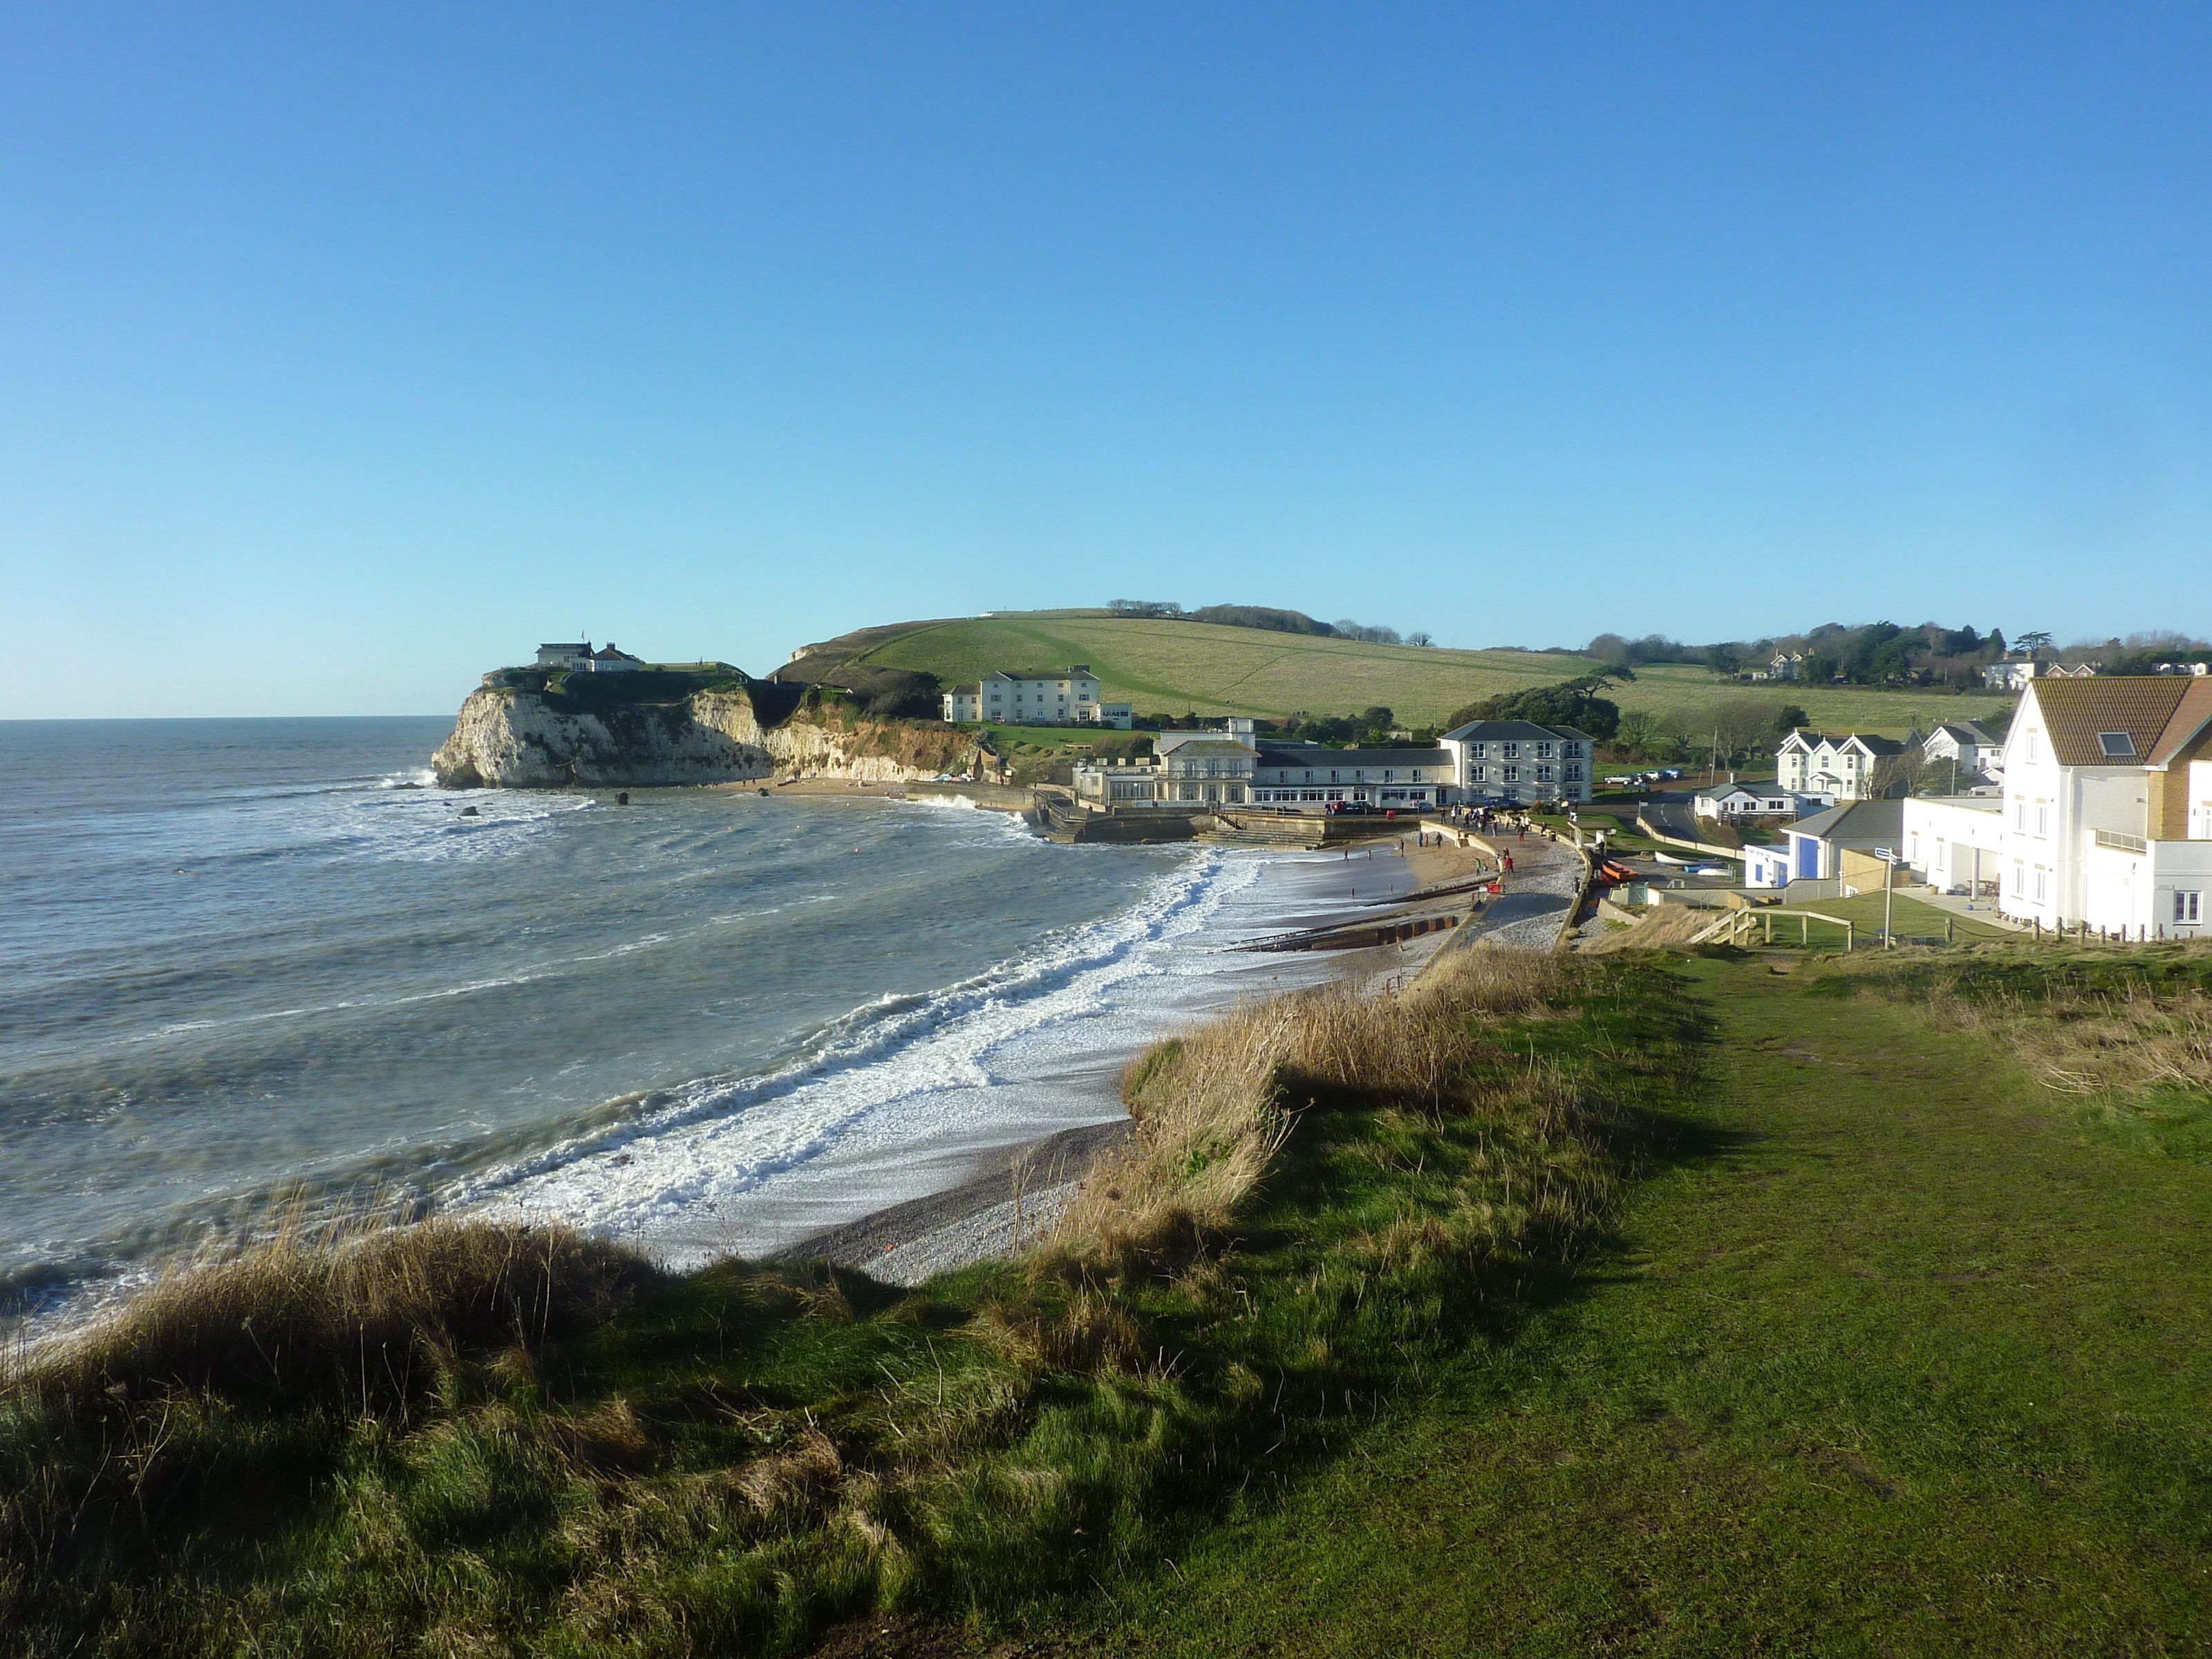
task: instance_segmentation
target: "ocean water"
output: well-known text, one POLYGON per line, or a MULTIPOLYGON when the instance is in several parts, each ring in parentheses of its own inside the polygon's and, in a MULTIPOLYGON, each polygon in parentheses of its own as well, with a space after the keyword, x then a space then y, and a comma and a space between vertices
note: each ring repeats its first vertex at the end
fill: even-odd
POLYGON ((374 1201, 561 1219, 635 1241, 674 1262, 778 1246, 814 1229, 957 1179, 981 1151, 1115 1114, 1111 1068, 1138 1043, 1230 1000, 1314 977, 1322 964, 1230 948, 1328 902, 1333 860, 1213 849, 1054 847, 1007 815, 936 804, 699 790, 557 793, 435 790, 424 764, 446 721, 363 720, 0 723, 0 1315, 36 1313, 265 1224, 273 1212, 336 1212, 374 1201))

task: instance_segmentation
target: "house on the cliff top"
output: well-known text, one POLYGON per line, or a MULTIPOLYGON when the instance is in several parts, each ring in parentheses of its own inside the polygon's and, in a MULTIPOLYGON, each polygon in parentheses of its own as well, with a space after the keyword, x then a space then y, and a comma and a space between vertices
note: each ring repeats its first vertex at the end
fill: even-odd
POLYGON ((641 659, 623 652, 611 641, 604 647, 595 651, 588 641, 572 642, 540 643, 537 650, 535 663, 538 667, 555 668, 574 672, 614 672, 635 671, 646 665, 641 659))

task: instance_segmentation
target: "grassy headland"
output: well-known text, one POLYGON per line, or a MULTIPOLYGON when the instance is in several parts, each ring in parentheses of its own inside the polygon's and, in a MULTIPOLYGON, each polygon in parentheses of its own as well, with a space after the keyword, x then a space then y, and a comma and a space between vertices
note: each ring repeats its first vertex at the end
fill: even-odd
MULTIPOLYGON (((831 661, 862 669, 921 671, 952 685, 994 670, 1087 664, 1100 676, 1105 697, 1131 702, 1141 714, 1246 714, 1283 721, 1295 713, 1346 714, 1383 705, 1409 728, 1435 723, 1478 699, 1557 683, 1596 669, 1591 659, 1565 653, 1416 647, 1161 618, 1118 617, 1099 611, 1022 613, 875 627, 824 645, 810 659, 828 674, 831 661)), ((2004 698, 1940 690, 1739 684, 1703 668, 1652 664, 1606 692, 1627 712, 1648 709, 1692 733, 1715 711, 1744 703, 1802 706, 1815 726, 1902 736, 1912 725, 1985 717, 2009 705, 2004 698)))

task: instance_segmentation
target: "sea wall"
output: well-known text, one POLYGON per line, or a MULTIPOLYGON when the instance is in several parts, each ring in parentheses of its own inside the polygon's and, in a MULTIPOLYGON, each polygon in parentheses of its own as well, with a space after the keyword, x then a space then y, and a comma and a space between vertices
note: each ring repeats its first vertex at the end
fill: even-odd
POLYGON ((761 721, 750 693, 736 688, 700 690, 679 700, 581 707, 555 694, 487 684, 465 701, 453 732, 431 758, 438 783, 447 787, 650 787, 784 778, 840 778, 864 783, 884 783, 970 769, 978 754, 970 735, 935 723, 865 720, 836 703, 802 705, 780 720, 761 721))

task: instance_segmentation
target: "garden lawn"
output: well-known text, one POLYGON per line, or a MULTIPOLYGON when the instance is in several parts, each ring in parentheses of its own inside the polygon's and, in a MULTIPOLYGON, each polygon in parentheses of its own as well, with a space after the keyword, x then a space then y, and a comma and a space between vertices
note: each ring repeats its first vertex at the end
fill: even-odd
POLYGON ((1672 1154, 1629 1200, 1616 1258, 1499 1347, 1474 1346, 1439 1389, 1402 1406, 1342 1457, 1271 1505, 1257 1504, 1053 1631, 1073 1647, 1152 1654, 2031 1653, 2203 1652, 2212 1628, 2212 1176, 2202 1163, 2163 1157, 2032 1082, 1998 1048, 1935 1030, 1905 1001, 1846 994, 1814 963, 1779 977, 1768 959, 1705 959, 1684 970, 1719 1027, 1711 1084, 1671 1127, 1672 1154))

